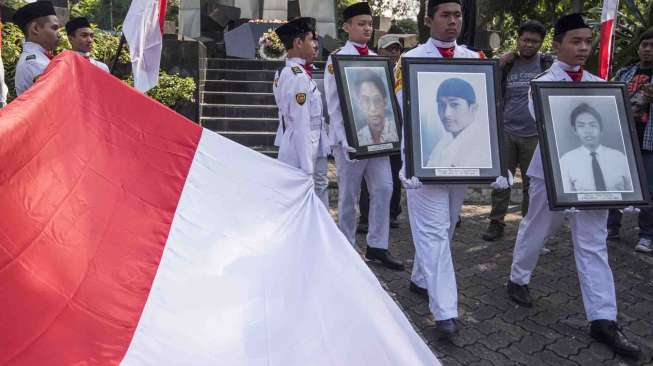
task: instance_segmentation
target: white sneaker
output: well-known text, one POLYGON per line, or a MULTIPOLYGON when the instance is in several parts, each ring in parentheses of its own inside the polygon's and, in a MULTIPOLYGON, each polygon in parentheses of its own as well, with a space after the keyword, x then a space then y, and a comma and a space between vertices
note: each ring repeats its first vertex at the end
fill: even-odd
POLYGON ((635 248, 635 251, 646 253, 648 253, 653 252, 653 244, 651 240, 649 239, 644 238, 640 238, 635 248))

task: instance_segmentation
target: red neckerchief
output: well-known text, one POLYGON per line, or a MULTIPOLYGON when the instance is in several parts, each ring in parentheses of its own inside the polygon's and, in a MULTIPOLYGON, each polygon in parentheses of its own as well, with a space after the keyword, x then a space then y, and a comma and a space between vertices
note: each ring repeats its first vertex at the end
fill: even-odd
POLYGON ((455 47, 446 48, 436 47, 444 58, 453 58, 454 54, 455 47))
POLYGON ((52 52, 48 51, 44 51, 44 55, 50 60, 52 60, 55 56, 52 52))
POLYGON ((577 71, 566 71, 566 72, 573 81, 574 82, 579 82, 582 80, 583 74, 583 69, 582 67, 577 71))
POLYGON ((359 55, 366 56, 369 54, 369 49, 367 45, 363 46, 365 47, 360 47, 355 45, 354 46, 357 50, 359 54, 359 55))
POLYGON ((313 68, 312 70, 312 65, 308 65, 302 64, 301 65, 308 75, 312 78, 312 74, 313 68))

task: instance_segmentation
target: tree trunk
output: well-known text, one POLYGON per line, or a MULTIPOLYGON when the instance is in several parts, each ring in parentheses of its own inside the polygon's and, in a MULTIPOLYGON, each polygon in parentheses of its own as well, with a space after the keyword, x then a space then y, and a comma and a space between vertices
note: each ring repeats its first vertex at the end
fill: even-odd
POLYGON ((572 3, 572 11, 575 13, 581 13, 584 11, 584 7, 583 0, 573 0, 572 3))
POLYGON ((417 18, 418 38, 420 43, 424 43, 429 37, 430 30, 425 27, 424 20, 426 13, 427 0, 419 0, 420 9, 418 13, 417 18))

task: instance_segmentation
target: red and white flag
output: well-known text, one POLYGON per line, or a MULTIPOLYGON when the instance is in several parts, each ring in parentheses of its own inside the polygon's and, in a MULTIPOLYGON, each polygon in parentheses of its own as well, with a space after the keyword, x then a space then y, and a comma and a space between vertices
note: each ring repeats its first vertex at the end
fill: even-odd
POLYGON ((204 129, 122 83, 70 51, 56 57, 33 87, 0 112, 0 317, 0 365, 204 365, 253 366, 439 365, 439 362, 340 231, 314 191, 311 176, 204 129))
POLYGON ((614 34, 616 26, 616 22, 619 4, 619 0, 604 0, 601 21, 600 47, 599 54, 599 65, 598 76, 607 80, 609 76, 611 63, 612 63, 613 45, 614 34))
POLYGON ((132 63, 132 69, 134 80, 134 87, 144 93, 145 92, 157 85, 160 67, 160 63, 162 47, 163 29, 166 11, 166 0, 132 0, 130 7, 123 24, 123 33, 128 44, 132 63))

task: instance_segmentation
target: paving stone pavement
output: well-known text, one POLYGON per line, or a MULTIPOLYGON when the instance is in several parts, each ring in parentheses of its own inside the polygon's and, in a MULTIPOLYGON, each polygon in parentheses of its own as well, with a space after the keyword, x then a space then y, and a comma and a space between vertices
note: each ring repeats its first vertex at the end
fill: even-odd
MULTIPOLYGON (((445 366, 469 365, 653 365, 653 283, 650 279, 653 272, 653 257, 637 253, 633 249, 638 236, 633 216, 626 217, 622 233, 622 241, 609 241, 609 256, 616 284, 620 323, 628 337, 642 344, 644 354, 637 361, 616 355, 606 347, 589 337, 574 261, 569 228, 565 227, 546 243, 551 253, 541 256, 530 286, 536 305, 530 309, 519 307, 507 298, 505 286, 510 267, 515 236, 521 217, 512 206, 506 220, 507 224, 504 239, 492 243, 484 242, 480 237, 486 226, 490 207, 486 205, 465 205, 462 211, 462 225, 456 231, 452 249, 459 295, 460 333, 451 341, 437 340, 434 333, 434 322, 429 312, 427 301, 409 291, 409 282, 414 252, 405 206, 400 218, 400 228, 391 230, 391 251, 397 257, 405 261, 407 270, 399 272, 385 269, 369 262, 370 267, 390 294, 399 304, 431 348, 445 366)), ((365 235, 358 235, 358 247, 364 247, 365 235)))

